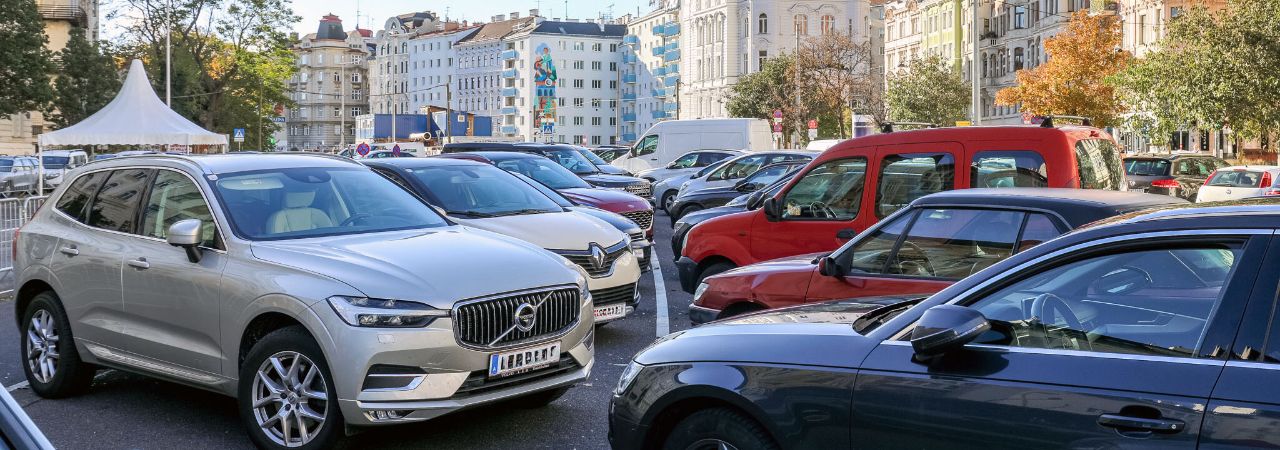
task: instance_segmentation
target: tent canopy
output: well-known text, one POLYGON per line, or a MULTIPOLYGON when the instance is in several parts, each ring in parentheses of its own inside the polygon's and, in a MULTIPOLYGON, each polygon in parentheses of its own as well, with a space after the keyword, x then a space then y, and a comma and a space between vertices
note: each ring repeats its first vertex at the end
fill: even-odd
POLYGON ((144 71, 141 61, 133 60, 126 78, 120 91, 112 101, 95 114, 74 125, 55 131, 39 135, 39 146, 112 145, 228 145, 226 136, 208 131, 170 109, 155 93, 144 71))

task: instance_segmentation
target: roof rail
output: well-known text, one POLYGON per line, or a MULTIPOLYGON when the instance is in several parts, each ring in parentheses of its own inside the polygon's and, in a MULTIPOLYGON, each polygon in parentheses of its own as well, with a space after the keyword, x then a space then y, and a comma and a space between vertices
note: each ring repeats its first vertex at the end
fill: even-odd
POLYGON ((914 126, 926 128, 938 128, 937 124, 922 122, 885 122, 881 124, 881 133, 892 133, 895 131, 894 126, 899 125, 914 126))
POLYGON ((1049 115, 1044 117, 1039 127, 1046 128, 1055 128, 1054 119, 1067 119, 1080 121, 1082 126, 1091 126, 1092 119, 1087 117, 1063 115, 1049 115))

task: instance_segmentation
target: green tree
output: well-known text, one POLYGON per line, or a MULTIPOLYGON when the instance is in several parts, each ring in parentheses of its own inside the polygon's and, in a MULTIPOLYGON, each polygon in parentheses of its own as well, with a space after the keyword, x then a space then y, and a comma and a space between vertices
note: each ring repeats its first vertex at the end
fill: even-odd
POLYGON ((23 111, 42 109, 51 99, 50 77, 54 70, 50 51, 45 47, 48 41, 44 31, 43 20, 33 0, 1 0, 0 5, 0 115, 8 115, 23 111))
POLYGON ((67 45, 59 54, 61 71, 54 81, 55 93, 48 112, 48 119, 60 128, 72 125, 94 114, 113 99, 120 87, 118 68, 112 57, 104 53, 100 44, 88 40, 83 29, 73 28, 67 45))
POLYGON ((965 119, 969 114, 971 88, 964 80, 958 68, 938 55, 934 55, 912 61, 906 74, 890 76, 885 102, 889 110, 890 121, 900 122, 924 122, 944 126, 952 125, 957 121, 965 119))
POLYGON ((727 97, 726 109, 731 117, 768 119, 772 122, 774 110, 782 110, 784 117, 782 124, 784 136, 791 136, 796 129, 796 124, 805 117, 802 105, 797 104, 796 90, 792 70, 794 59, 791 55, 784 54, 766 60, 759 71, 740 77, 738 83, 732 86, 727 97))

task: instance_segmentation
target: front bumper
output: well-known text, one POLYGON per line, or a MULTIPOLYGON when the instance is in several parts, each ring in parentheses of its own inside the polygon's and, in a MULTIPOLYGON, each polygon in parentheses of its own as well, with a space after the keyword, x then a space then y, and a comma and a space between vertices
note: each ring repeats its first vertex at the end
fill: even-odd
POLYGON ((690 321, 693 325, 700 325, 717 319, 721 312, 720 310, 694 305, 690 304, 688 313, 690 321))
POLYGON ((674 258, 672 259, 678 259, 682 252, 684 239, 687 234, 693 227, 685 223, 678 222, 673 224, 673 228, 671 240, 671 246, 674 258))
POLYGON ((608 439, 610 446, 613 450, 638 450, 643 448, 645 437, 648 431, 647 427, 629 421, 618 416, 614 411, 618 406, 619 400, 615 397, 610 404, 608 439))
POLYGON ((682 290, 690 294, 695 292, 698 282, 697 278, 698 274, 698 263, 688 257, 682 256, 676 261, 676 265, 682 290))

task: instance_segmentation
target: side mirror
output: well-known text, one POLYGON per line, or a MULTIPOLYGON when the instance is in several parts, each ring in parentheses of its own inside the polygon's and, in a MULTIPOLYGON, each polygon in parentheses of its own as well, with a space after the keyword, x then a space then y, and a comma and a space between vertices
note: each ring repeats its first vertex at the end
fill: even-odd
POLYGON ((190 262, 197 263, 201 260, 202 254, 198 246, 201 241, 200 237, 203 224, 201 220, 195 219, 187 219, 174 223, 169 227, 167 235, 167 241, 170 245, 184 248, 190 262))
POLYGON ((838 264, 834 258, 830 256, 825 256, 817 259, 818 267, 818 271, 820 275, 828 277, 841 277, 844 275, 844 271, 838 264))
POLYGON ((744 193, 753 192, 758 190, 762 187, 758 183, 748 182, 744 181, 738 183, 735 187, 736 191, 744 193))
POLYGON ((748 196, 746 203, 747 210, 754 210, 760 208, 764 199, 765 192, 761 191, 756 191, 748 196))
POLYGON ((926 310, 911 333, 910 339, 917 361, 927 361, 935 357, 960 348, 972 341, 991 328, 989 321, 978 311, 967 307, 955 305, 938 305, 926 310))
POLYGON ((767 220, 771 222, 779 221, 781 214, 780 206, 776 198, 769 198, 764 201, 762 208, 764 214, 767 220))

